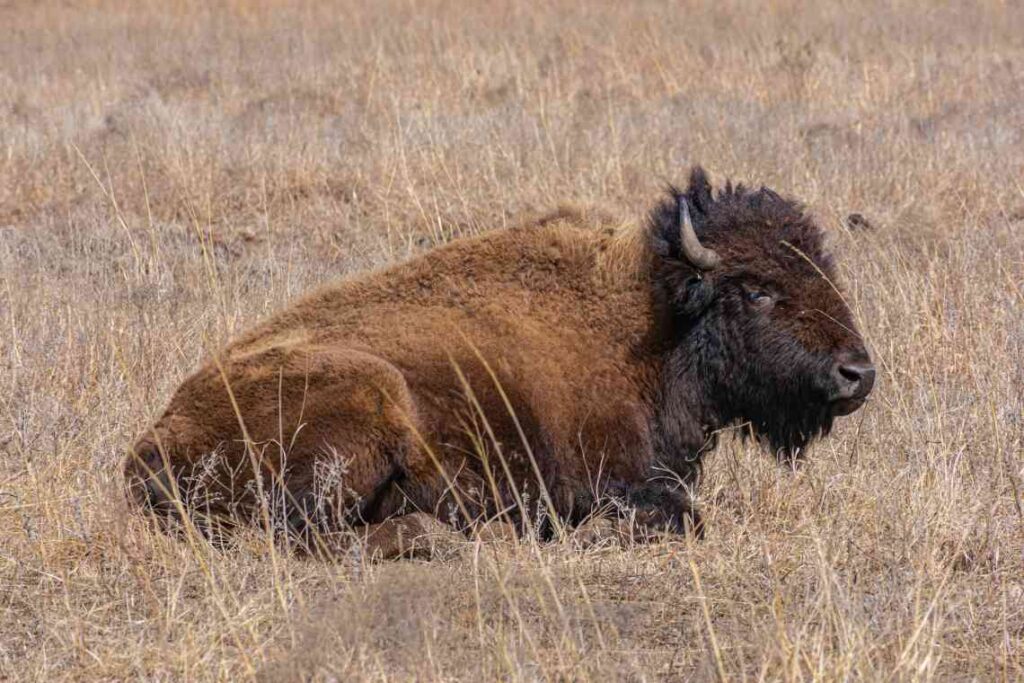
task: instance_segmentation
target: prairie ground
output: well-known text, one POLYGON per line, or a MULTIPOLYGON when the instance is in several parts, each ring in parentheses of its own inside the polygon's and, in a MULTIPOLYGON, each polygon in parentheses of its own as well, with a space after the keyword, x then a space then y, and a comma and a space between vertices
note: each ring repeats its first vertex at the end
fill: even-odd
POLYGON ((437 0, 364 3, 150 2, 8 2, 0 5, 0 679, 11 680, 864 680, 1022 680, 1024 672, 1024 7, 1015 2, 720 2, 470 3, 437 0), (766 185, 806 201, 829 234, 849 296, 881 374, 871 402, 818 445, 799 472, 782 468, 752 445, 728 440, 710 459, 702 496, 709 533, 702 543, 580 549, 570 542, 475 545, 447 559, 376 564, 356 555, 327 564, 282 553, 254 534, 224 551, 163 537, 126 511, 118 461, 200 359, 232 335, 316 284, 403 259, 461 235, 501 228, 521 214, 568 201, 639 213, 695 161, 717 176, 766 185))

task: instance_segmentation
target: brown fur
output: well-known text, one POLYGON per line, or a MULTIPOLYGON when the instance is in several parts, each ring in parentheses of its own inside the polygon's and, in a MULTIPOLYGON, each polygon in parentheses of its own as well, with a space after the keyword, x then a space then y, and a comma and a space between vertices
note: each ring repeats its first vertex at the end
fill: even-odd
MULTIPOLYGON (((664 292, 666 260, 650 245, 658 224, 634 226, 578 209, 562 209, 526 225, 459 241, 392 268, 326 287, 303 298, 230 344, 181 385, 163 416, 140 440, 125 466, 133 501, 177 518, 183 510, 202 523, 255 519, 298 533, 374 523, 418 509, 460 525, 501 515, 521 522, 556 518, 575 523, 608 499, 633 506, 643 524, 681 528, 694 520, 688 492, 677 484, 695 484, 695 471, 671 463, 698 461, 709 432, 722 421, 701 419, 700 399, 671 427, 675 398, 667 378, 678 345, 664 292), (675 474, 675 481, 660 483, 666 463, 675 474)), ((765 247, 751 239, 721 244, 726 260, 747 257, 765 247)), ((770 272, 801 267, 757 253, 770 272)), ((840 301, 838 316, 849 319, 840 301)))

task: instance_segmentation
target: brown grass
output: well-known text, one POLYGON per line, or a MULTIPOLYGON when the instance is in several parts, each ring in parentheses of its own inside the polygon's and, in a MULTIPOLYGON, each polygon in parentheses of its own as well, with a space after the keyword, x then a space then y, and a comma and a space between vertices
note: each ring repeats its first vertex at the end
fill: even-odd
POLYGON ((151 2, 3 3, 0 11, 0 679, 29 680, 235 680, 248 678, 338 680, 1020 680, 1024 673, 1024 10, 1015 2, 768 2, 554 4, 417 2, 311 4, 151 2), (752 447, 726 442, 712 458, 703 495, 710 532, 702 544, 580 550, 567 543, 467 548, 453 560, 373 565, 357 557, 329 565, 271 553, 258 534, 223 552, 154 535, 122 504, 117 464, 129 443, 207 350, 315 283, 399 259, 454 236, 502 227, 512 216, 572 199, 639 211, 696 160, 718 174, 765 184, 808 201, 832 237, 852 302, 881 369, 880 386, 867 408, 844 422, 801 472, 784 471, 752 447), (843 218, 861 212, 873 229, 850 231, 843 218))

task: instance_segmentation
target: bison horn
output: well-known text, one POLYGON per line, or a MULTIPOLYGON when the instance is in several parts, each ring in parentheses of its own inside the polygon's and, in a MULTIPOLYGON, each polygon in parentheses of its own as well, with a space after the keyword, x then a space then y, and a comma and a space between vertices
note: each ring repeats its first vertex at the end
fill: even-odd
POLYGON ((718 254, 713 250, 705 247, 700 243, 693 226, 686 197, 681 195, 678 200, 679 212, 679 226, 681 242, 681 250, 684 257, 694 266, 701 270, 711 270, 718 266, 721 260, 718 254))

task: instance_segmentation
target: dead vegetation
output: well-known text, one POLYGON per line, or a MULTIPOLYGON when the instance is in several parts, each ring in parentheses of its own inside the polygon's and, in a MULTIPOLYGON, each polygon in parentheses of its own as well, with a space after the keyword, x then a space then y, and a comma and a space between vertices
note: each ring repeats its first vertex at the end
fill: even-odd
POLYGON ((1024 64, 1024 14, 1016 3, 739 3, 547 4, 227 2, 181 2, 5 3, 0 10, 0 394, 0 678, 26 680, 281 680, 850 680, 1014 680, 1024 676, 1024 64), (448 560, 377 565, 357 556, 328 565, 280 554, 256 533, 225 552, 162 537, 124 513, 117 465, 132 439, 208 349, 316 283, 388 262, 458 236, 501 227, 516 216, 570 200, 639 211, 689 163, 700 161, 717 174, 766 184, 808 201, 827 228, 881 376, 872 401, 816 449, 807 468, 790 473, 740 442, 727 442, 710 461, 704 498, 709 537, 698 545, 579 549, 574 543, 472 545, 448 560))

